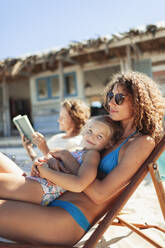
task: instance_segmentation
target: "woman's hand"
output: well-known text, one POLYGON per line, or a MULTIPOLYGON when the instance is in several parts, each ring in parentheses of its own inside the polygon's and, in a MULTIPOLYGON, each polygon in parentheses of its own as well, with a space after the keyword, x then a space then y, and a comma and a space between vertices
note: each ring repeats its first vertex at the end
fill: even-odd
POLYGON ((30 141, 31 140, 27 139, 24 135, 21 135, 22 143, 24 147, 26 150, 30 150, 31 149, 33 145, 30 141))
POLYGON ((44 137, 41 133, 37 132, 36 132, 32 135, 33 139, 33 142, 44 155, 46 155, 49 151, 49 149, 47 145, 46 141, 44 137))

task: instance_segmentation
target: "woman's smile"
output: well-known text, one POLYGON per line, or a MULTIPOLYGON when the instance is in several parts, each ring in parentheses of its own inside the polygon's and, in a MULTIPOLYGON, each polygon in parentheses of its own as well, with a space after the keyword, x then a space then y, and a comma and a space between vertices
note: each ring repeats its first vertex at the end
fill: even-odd
POLYGON ((118 111, 110 108, 110 112, 109 110, 110 114, 113 113, 117 113, 118 111))

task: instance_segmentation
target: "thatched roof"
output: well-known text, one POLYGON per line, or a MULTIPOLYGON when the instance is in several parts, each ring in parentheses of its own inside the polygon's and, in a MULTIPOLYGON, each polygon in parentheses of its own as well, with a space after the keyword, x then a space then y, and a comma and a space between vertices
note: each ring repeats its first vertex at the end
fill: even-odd
POLYGON ((132 29, 127 32, 115 34, 111 35, 112 36, 99 37, 95 39, 89 39, 85 41, 81 42, 73 42, 68 45, 68 47, 55 50, 46 53, 42 53, 16 58, 8 58, 0 62, 0 81, 4 74, 7 78, 24 77, 43 71, 50 70, 55 70, 58 66, 58 61, 62 59, 64 66, 69 65, 76 63, 81 64, 91 61, 100 61, 117 57, 122 57, 126 55, 126 51, 125 46, 129 45, 138 45, 138 49, 143 52, 148 51, 148 52, 155 51, 165 51, 165 22, 162 22, 155 25, 149 25, 132 29))

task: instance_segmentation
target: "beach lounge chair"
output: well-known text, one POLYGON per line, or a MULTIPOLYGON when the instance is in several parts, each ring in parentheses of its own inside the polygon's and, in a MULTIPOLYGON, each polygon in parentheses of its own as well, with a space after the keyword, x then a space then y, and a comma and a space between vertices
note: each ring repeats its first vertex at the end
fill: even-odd
MULTIPOLYGON (((99 216, 93 225, 98 221, 98 226, 92 234, 84 244, 83 248, 94 248, 104 233, 110 225, 120 225, 125 226, 129 228, 135 232, 154 246, 160 248, 164 248, 159 244, 153 240, 141 231, 138 229, 145 228, 155 228, 165 233, 164 229, 159 227, 159 226, 143 224, 129 223, 124 220, 120 217, 119 213, 125 205, 138 186, 144 179, 148 172, 150 172, 151 176, 156 192, 160 205, 162 213, 165 220, 165 190, 163 187, 158 168, 157 167, 156 162, 159 157, 165 149, 165 134, 160 142, 157 146, 156 146, 154 150, 136 173, 132 178, 130 182, 120 194, 109 204, 108 209, 105 209, 101 216, 99 216)), ((46 248, 50 247, 55 248, 73 248, 70 246, 61 246, 51 245, 53 246, 43 245, 45 246, 38 245, 11 243, 0 242, 0 247, 9 248, 7 247, 16 248, 33 248, 33 247, 37 248, 41 247, 46 248)), ((79 247, 75 245, 74 247, 79 247)))

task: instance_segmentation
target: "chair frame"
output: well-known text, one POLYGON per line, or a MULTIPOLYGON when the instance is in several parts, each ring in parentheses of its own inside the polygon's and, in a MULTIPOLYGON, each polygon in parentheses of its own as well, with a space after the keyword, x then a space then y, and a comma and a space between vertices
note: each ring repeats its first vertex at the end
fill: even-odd
MULTIPOLYGON (((161 209, 164 218, 165 220, 165 189, 164 189, 156 162, 165 149, 165 134, 160 142, 155 148, 148 158, 143 164, 140 168, 135 174, 130 181, 130 182, 114 201, 109 204, 108 210, 105 210, 104 215, 99 223, 97 227, 89 238, 84 244, 83 248, 94 248, 103 235, 110 225, 126 226, 130 229, 135 232, 154 246, 158 248, 163 248, 159 243, 153 240, 145 234, 138 229, 154 228, 159 230, 165 233, 165 229, 155 225, 129 223, 124 220, 120 217, 118 215, 131 196, 143 180, 149 171, 151 176, 156 192, 161 209), (113 220, 118 220, 116 221, 113 220)), ((18 243, 0 242, 0 247, 7 248, 9 247, 14 248, 51 248, 49 247, 56 248, 71 248, 71 246, 46 245, 19 244, 18 243)), ((92 226, 95 224, 94 222, 92 226)))

